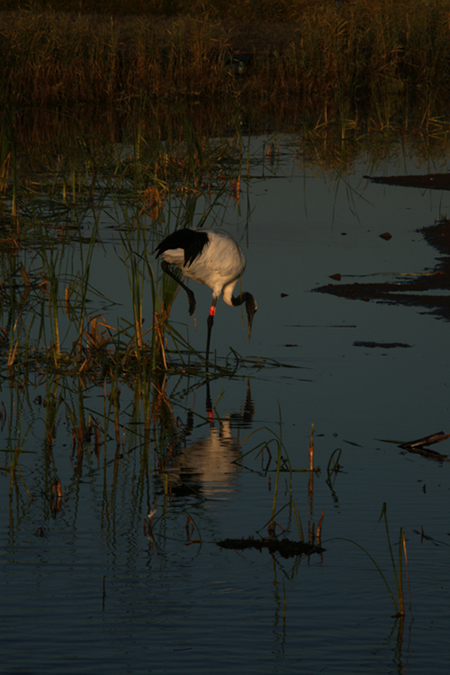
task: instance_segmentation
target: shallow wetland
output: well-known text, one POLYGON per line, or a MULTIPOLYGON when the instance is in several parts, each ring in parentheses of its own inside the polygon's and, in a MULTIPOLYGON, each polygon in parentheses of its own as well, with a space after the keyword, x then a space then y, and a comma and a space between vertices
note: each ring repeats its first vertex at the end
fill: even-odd
POLYGON ((111 673, 167 673, 386 673, 443 674, 448 671, 450 427, 448 123, 421 116, 406 125, 320 114, 314 124, 290 115, 288 122, 235 101, 224 107, 184 101, 171 106, 141 101, 120 116, 109 108, 29 111, 13 105, 2 118, 0 155, 0 360, 0 570, 2 667, 5 673, 111 673), (209 363, 205 362, 206 326, 211 290, 189 282, 198 302, 194 318, 189 316, 187 298, 161 270, 153 250, 165 235, 185 225, 228 231, 239 242, 248 258, 241 289, 253 292, 259 306, 248 343, 245 314, 218 301, 209 363))

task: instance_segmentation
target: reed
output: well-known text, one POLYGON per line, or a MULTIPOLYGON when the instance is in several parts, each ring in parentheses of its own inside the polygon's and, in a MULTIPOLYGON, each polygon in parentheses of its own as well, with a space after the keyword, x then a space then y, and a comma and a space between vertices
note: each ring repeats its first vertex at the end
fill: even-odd
MULTIPOLYGON (((311 485, 312 475, 319 470, 313 466, 313 437, 314 425, 312 425, 309 447, 309 468, 293 468, 290 458, 283 441, 281 409, 279 405, 279 433, 264 426, 252 431, 238 446, 239 451, 256 434, 263 432, 268 432, 270 438, 262 441, 249 450, 241 454, 236 462, 244 467, 244 460, 252 455, 254 459, 263 459, 266 452, 268 456, 268 460, 263 471, 264 475, 269 472, 272 461, 271 449, 275 444, 276 452, 276 462, 272 504, 270 519, 263 525, 259 532, 267 529, 270 538, 277 537, 277 528, 282 532, 287 532, 295 527, 300 542, 304 542, 304 532, 299 508, 294 499, 294 492, 293 481, 294 473, 310 473, 310 479, 308 493, 311 501, 311 485), (289 474, 289 483, 286 487, 285 491, 288 497, 282 506, 279 506, 279 495, 280 479, 283 474, 289 474), (285 528, 275 520, 286 509, 288 513, 288 521, 285 528)), ((323 511, 317 529, 309 524, 308 529, 308 544, 321 546, 321 533, 324 516, 323 511)), ((272 481, 270 476, 269 482, 270 490, 272 490, 272 481)))
POLYGON ((11 202, 11 219, 20 230, 20 223, 18 219, 18 207, 17 203, 18 191, 17 150, 17 146, 15 128, 15 102, 14 97, 5 96, 4 99, 4 105, 3 112, 0 118, 0 195, 10 196, 11 202))
POLYGON ((387 508, 386 503, 383 503, 379 521, 384 520, 386 531, 388 549, 395 581, 396 594, 396 598, 382 569, 367 550, 357 542, 346 538, 338 537, 331 538, 327 541, 339 540, 348 542, 356 546, 364 552, 374 565, 381 577, 386 587, 395 609, 394 617, 405 617, 405 608, 403 584, 403 556, 405 561, 405 568, 408 582, 409 602, 409 608, 411 612, 411 597, 409 581, 409 574, 405 534, 403 528, 400 528, 398 546, 398 563, 395 562, 394 551, 390 538, 389 529, 387 518, 387 508))
POLYGON ((395 603, 399 616, 403 616, 405 613, 403 584, 403 556, 405 561, 405 568, 408 582, 409 602, 409 608, 411 612, 411 597, 409 581, 409 575, 405 533, 402 527, 400 528, 398 546, 398 564, 395 563, 394 553, 390 538, 387 517, 387 507, 386 503, 383 503, 382 509, 379 520, 384 519, 389 551, 394 575, 397 595, 398 605, 395 603))
MULTIPOLYGON (((76 15, 51 10, 52 2, 46 2, 44 12, 37 3, 32 10, 13 12, 4 19, 1 31, 0 54, 5 85, 0 93, 4 103, 9 97, 19 95, 21 105, 47 105, 66 102, 108 102, 122 105, 141 100, 214 100, 218 102, 235 101, 255 106, 295 101, 301 116, 322 114, 325 118, 336 117, 341 120, 371 115, 383 126, 416 110, 424 121, 446 112, 450 96, 450 45, 448 20, 450 0, 346 0, 340 11, 329 1, 312 3, 305 0, 237 3, 215 1, 193 4, 181 1, 145 3, 145 12, 128 19, 114 20, 119 5, 112 3, 103 6, 104 15, 87 15, 91 5, 76 2, 76 15), (230 66, 232 55, 237 52, 250 54, 249 65, 240 76, 230 66)), ((129 2, 129 13, 143 12, 143 4, 129 2)), ((65 7, 69 12, 75 6, 68 1, 65 7)))

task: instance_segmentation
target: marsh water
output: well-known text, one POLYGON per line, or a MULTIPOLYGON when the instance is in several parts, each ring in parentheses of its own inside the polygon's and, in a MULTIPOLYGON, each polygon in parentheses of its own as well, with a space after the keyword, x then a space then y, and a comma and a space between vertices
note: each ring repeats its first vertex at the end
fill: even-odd
MULTIPOLYGON (((167 375, 158 384, 181 433, 174 437, 171 460, 161 469, 156 435, 143 439, 141 421, 131 416, 133 388, 120 389, 120 443, 111 422, 107 443, 97 448, 92 437, 86 438, 82 455, 76 452, 68 413, 60 406, 51 451, 44 441, 49 385, 44 376, 23 392, 2 382, 2 461, 6 470, 14 443, 21 445, 19 468, 10 489, 10 471, 1 471, 1 647, 2 673, 320 673, 443 673, 448 671, 449 591, 449 440, 428 447, 436 452, 399 446, 439 432, 449 433, 449 322, 423 306, 382 302, 373 298, 349 299, 315 291, 330 283, 404 283, 409 277, 433 273, 439 254, 419 232, 450 213, 450 192, 374 184, 363 176, 447 173, 447 157, 428 159, 397 142, 376 162, 362 150, 347 168, 330 169, 321 161, 303 161, 294 135, 247 138, 250 169, 239 193, 212 211, 206 227, 219 227, 239 239, 249 261, 241 286, 255 295, 258 305, 250 344, 240 311, 219 303, 211 342, 217 360, 247 358, 232 376, 167 375), (227 539, 267 538, 276 489, 275 536, 312 542, 323 513, 319 547, 313 554, 284 557, 278 552, 217 545, 227 539), (397 616, 395 571, 402 571, 405 616, 397 616), (308 451, 313 424, 313 469, 308 451), (405 532, 405 548, 399 548, 400 527, 405 532), (382 512, 385 504, 390 542, 382 512)), ((99 243, 94 255, 90 284, 115 304, 94 299, 107 324, 114 325, 118 315, 131 319, 126 264, 107 208, 99 220, 99 243)), ((177 296, 170 317, 195 350, 204 350, 210 289, 196 286, 196 327, 183 294, 177 296)), ((104 386, 74 387, 64 384, 62 395, 67 404, 81 396, 87 414, 106 419, 104 386)), ((199 201, 197 219, 204 213, 199 201)))

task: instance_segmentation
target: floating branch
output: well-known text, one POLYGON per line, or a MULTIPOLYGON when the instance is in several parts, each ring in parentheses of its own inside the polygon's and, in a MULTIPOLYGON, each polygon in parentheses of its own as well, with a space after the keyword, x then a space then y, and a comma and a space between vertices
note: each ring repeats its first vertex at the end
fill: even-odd
POLYGON ((269 539, 256 540, 250 537, 246 539, 227 539, 216 543, 222 548, 238 550, 253 549, 260 551, 264 549, 268 549, 270 553, 278 552, 283 558, 287 558, 300 555, 310 555, 314 553, 322 554, 325 550, 323 547, 296 541, 292 541, 286 538, 281 540, 269 539))
POLYGON ((431 445, 445 440, 450 437, 450 433, 446 434, 442 431, 417 440, 408 442, 401 444, 401 447, 407 449, 422 448, 427 445, 431 445))
POLYGON ((399 447, 412 453, 420 454, 425 457, 436 461, 445 462, 449 461, 448 456, 429 449, 426 446, 438 443, 450 438, 450 433, 446 434, 442 431, 416 440, 405 442, 398 440, 380 439, 382 442, 393 443, 399 446, 399 447))

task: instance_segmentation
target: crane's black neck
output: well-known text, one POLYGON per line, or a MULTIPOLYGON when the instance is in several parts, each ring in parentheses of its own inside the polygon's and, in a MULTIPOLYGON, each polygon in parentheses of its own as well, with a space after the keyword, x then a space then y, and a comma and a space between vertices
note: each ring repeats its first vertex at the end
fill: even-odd
POLYGON ((245 302, 248 321, 248 338, 250 342, 251 331, 253 320, 254 315, 257 310, 257 305, 255 299, 249 292, 245 292, 236 297, 232 297, 232 302, 233 306, 239 306, 245 302))
POLYGON ((239 306, 245 302, 247 314, 249 322, 249 328, 251 331, 251 326, 254 314, 257 310, 257 305, 253 295, 247 292, 243 292, 237 297, 234 296, 231 298, 233 306, 239 306))
POLYGON ((242 293, 238 296, 232 296, 231 300, 234 307, 239 306, 245 302, 245 303, 254 301, 254 300, 253 296, 249 293, 247 292, 243 292, 245 293, 242 293))

